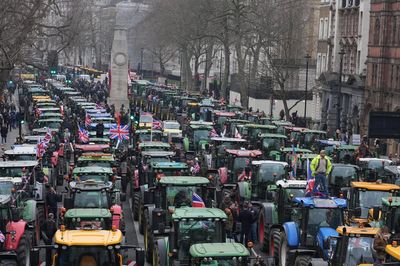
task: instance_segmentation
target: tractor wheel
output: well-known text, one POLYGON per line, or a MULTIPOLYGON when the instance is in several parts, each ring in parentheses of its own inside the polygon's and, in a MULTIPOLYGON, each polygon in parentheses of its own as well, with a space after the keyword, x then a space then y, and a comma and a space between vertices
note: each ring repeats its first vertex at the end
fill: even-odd
POLYGON ((3 260, 0 262, 0 266, 15 266, 19 265, 17 263, 17 261, 13 260, 3 260))
POLYGON ((295 261, 295 264, 293 265, 298 266, 308 266, 310 264, 311 258, 310 256, 304 255, 300 255, 299 257, 298 255, 295 261))
POLYGON ((278 265, 279 261, 280 250, 281 234, 279 230, 275 228, 274 228, 270 230, 269 239, 269 254, 274 260, 275 261, 275 265, 278 265))
POLYGON ((20 238, 19 244, 16 250, 18 266, 30 266, 30 244, 25 232, 25 234, 20 238))
POLYGON ((287 237, 285 233, 286 232, 282 232, 280 237, 279 254, 279 261, 278 265, 281 266, 290 266, 294 264, 292 263, 291 262, 289 256, 289 249, 290 251, 287 241, 287 237))
POLYGON ((153 248, 153 258, 152 265, 155 266, 161 266, 160 256, 159 251, 158 245, 156 243, 153 248))
POLYGON ((140 196, 138 192, 132 192, 133 194, 132 200, 133 198, 132 207, 133 217, 134 221, 138 221, 139 217, 139 196, 140 196))
POLYGON ((162 266, 167 265, 167 261, 164 243, 162 239, 159 239, 153 246, 153 256, 152 265, 155 266, 162 266))
MULTIPOLYGON (((153 259, 153 248, 154 244, 153 237, 153 233, 151 227, 151 226, 148 222, 146 222, 145 233, 145 239, 146 257, 146 261, 149 263, 151 263, 153 259)), ((148 221, 147 214, 146 217, 146 221, 147 221, 148 221)))

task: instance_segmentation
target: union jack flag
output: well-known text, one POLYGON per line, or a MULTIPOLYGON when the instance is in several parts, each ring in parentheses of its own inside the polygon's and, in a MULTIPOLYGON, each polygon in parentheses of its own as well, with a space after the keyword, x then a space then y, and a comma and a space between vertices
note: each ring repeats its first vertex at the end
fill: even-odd
POLYGON ((216 132, 215 128, 212 128, 212 129, 209 134, 210 137, 219 137, 218 133, 216 132))
POLYGON ((5 241, 5 236, 0 230, 0 243, 4 243, 5 241))
POLYGON ((85 119, 85 123, 86 127, 89 127, 92 122, 91 117, 89 114, 86 114, 85 119))
POLYGON ((89 133, 88 131, 84 129, 79 126, 78 133, 79 138, 82 143, 86 143, 89 142, 89 133))
POLYGON ((96 103, 96 109, 103 109, 103 107, 100 103, 96 103))
POLYGON ((237 138, 241 139, 242 137, 237 128, 235 128, 235 138, 237 138))
POLYGON ((41 142, 37 144, 36 154, 38 158, 41 158, 45 152, 45 151, 47 147, 47 143, 46 143, 43 141, 41 141, 41 142))
POLYGON ((162 124, 159 120, 153 119, 153 124, 152 129, 155 130, 161 130, 162 128, 162 124))
POLYGON ((39 108, 36 108, 35 111, 35 113, 37 117, 41 116, 42 112, 39 108))
POLYGON ((197 193, 193 192, 192 199, 192 207, 199 208, 205 208, 205 204, 203 200, 197 193))
POLYGON ((128 140, 129 138, 129 132, 128 125, 123 125, 117 124, 119 125, 112 125, 109 132, 110 132, 110 139, 117 139, 120 141, 124 140, 122 139, 128 140))
POLYGON ((47 144, 51 141, 52 137, 52 132, 50 128, 47 128, 47 131, 42 141, 42 142, 46 144, 47 147, 47 144))

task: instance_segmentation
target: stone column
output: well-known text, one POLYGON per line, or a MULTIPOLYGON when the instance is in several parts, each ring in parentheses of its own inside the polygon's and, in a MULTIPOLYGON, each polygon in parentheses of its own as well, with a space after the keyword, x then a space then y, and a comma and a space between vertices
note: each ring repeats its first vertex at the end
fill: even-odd
POLYGON ((109 104, 115 104, 115 110, 119 112, 121 105, 124 104, 125 110, 129 107, 128 92, 128 60, 127 37, 127 32, 125 28, 115 28, 111 54, 111 89, 110 93, 109 104))

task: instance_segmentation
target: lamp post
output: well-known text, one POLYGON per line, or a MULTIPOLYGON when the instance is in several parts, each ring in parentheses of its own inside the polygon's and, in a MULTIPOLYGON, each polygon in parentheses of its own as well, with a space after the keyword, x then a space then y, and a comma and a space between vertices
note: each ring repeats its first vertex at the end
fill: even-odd
POLYGON ((337 97, 338 97, 337 102, 337 119, 336 123, 337 125, 337 129, 340 129, 340 123, 341 117, 340 119, 341 113, 340 115, 341 109, 341 85, 342 81, 343 63, 343 59, 345 52, 343 48, 342 47, 339 53, 340 57, 339 76, 338 94, 337 97))
POLYGON ((306 72, 305 89, 305 97, 304 114, 304 122, 306 127, 307 125, 307 119, 306 121, 307 113, 307 106, 308 88, 308 76, 309 64, 309 60, 311 57, 308 53, 305 57, 306 61, 306 72))

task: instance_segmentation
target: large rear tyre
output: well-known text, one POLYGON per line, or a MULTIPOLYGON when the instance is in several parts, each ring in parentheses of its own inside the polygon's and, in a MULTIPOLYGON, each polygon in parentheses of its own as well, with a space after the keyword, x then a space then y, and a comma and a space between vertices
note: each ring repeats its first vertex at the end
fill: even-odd
POLYGON ((289 253, 289 249, 290 251, 287 241, 287 237, 285 232, 281 232, 279 250, 279 261, 278 265, 281 266, 292 266, 293 264, 294 263, 290 260, 289 253))
POLYGON ((275 228, 274 228, 270 230, 269 241, 269 255, 274 259, 275 263, 275 265, 278 265, 279 261, 280 251, 281 234, 279 230, 275 228))
POLYGON ((145 223, 143 211, 144 211, 142 206, 140 206, 139 209, 139 215, 138 219, 139 223, 139 233, 143 235, 144 233, 144 223, 145 223))
POLYGON ((312 258, 311 257, 311 256, 304 255, 300 255, 296 257, 295 264, 293 265, 298 266, 308 266, 310 263, 312 258))
POLYGON ((138 221, 139 217, 139 198, 140 196, 138 192, 132 192, 133 194, 132 200, 133 199, 132 203, 132 207, 133 217, 134 221, 138 221))
POLYGON ((259 218, 258 221, 258 239, 259 243, 263 250, 264 248, 265 250, 265 246, 264 245, 267 241, 265 232, 264 215, 260 212, 259 218))
POLYGON ((153 248, 154 244, 153 237, 153 233, 151 227, 151 225, 146 221, 149 221, 148 216, 147 218, 148 215, 145 216, 146 224, 144 234, 145 249, 146 255, 146 260, 149 264, 150 263, 153 261, 153 248))
POLYGON ((21 238, 19 242, 19 244, 16 250, 17 256, 17 262, 18 266, 30 266, 30 244, 29 239, 26 235, 26 232, 21 238))

